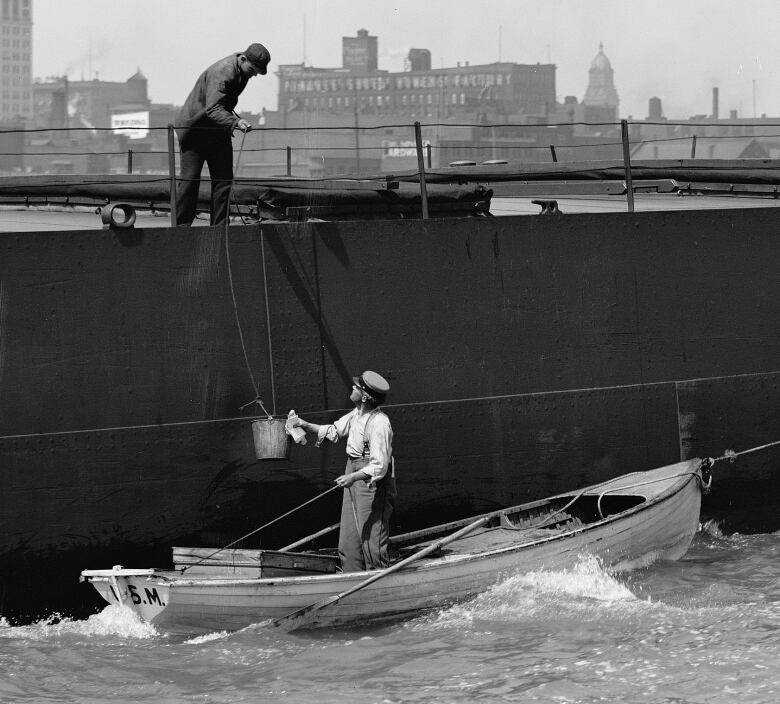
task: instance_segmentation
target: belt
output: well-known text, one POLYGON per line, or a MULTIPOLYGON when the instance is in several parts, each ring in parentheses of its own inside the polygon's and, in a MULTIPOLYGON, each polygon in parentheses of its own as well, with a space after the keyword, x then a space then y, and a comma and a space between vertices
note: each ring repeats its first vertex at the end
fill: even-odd
MULTIPOLYGON (((385 475, 385 477, 389 476, 395 478, 395 462, 394 457, 391 457, 388 470, 385 475)), ((357 462, 362 460, 368 463, 368 458, 358 456, 357 458, 347 454, 347 457, 350 462, 357 462)))

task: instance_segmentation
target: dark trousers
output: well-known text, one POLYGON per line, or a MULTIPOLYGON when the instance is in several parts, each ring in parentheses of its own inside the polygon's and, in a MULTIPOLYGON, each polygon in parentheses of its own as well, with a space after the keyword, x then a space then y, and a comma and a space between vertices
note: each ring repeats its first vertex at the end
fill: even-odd
POLYGON ((205 162, 208 166, 211 182, 211 202, 210 221, 211 225, 224 225, 228 218, 230 193, 233 176, 233 165, 232 142, 229 132, 216 130, 190 130, 180 141, 180 179, 178 183, 176 223, 182 225, 191 225, 196 214, 201 173, 205 162))
MULTIPOLYGON (((360 480, 344 490, 341 516, 339 542, 339 554, 343 572, 359 571, 367 569, 381 569, 389 566, 388 550, 389 534, 389 524, 396 498, 395 479, 387 474, 382 480, 370 486, 368 481, 360 480)), ((348 459, 345 474, 349 474, 363 468, 368 463, 368 459, 348 459)))

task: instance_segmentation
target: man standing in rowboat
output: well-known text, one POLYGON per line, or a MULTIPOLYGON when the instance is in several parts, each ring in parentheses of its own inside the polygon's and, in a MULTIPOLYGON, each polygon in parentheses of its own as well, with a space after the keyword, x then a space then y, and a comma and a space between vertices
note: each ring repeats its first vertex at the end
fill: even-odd
POLYGON ((251 128, 251 124, 234 113, 239 97, 252 77, 259 74, 266 75, 271 53, 261 44, 253 43, 244 52, 231 54, 210 66, 199 77, 176 119, 176 126, 180 147, 180 179, 176 218, 177 225, 191 225, 196 214, 201 173, 204 162, 208 165, 211 182, 211 225, 224 225, 228 220, 230 191, 233 178, 233 156, 231 136, 235 128, 247 133, 251 128))
POLYGON ((365 371, 361 376, 355 378, 350 397, 356 408, 331 424, 319 425, 295 417, 291 426, 318 433, 317 447, 325 440, 335 442, 346 436, 347 463, 345 473, 336 479, 336 483, 345 489, 342 504, 339 543, 339 552, 342 570, 346 572, 389 567, 388 549, 389 522, 395 503, 396 491, 392 455, 392 442, 393 434, 390 420, 380 407, 389 391, 389 384, 383 377, 372 371, 365 371))

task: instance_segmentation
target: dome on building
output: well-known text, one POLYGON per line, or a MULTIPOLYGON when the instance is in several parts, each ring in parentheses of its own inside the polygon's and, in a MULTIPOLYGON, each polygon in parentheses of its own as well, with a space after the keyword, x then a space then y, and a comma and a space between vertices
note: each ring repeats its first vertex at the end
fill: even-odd
POLYGON ((614 109, 616 115, 619 102, 619 98, 614 85, 614 73, 609 60, 603 51, 603 43, 600 43, 598 53, 592 62, 589 71, 589 83, 583 101, 584 105, 589 106, 614 109))
POLYGON ((599 52, 593 60, 591 64, 590 71, 594 71, 607 72, 612 71, 611 63, 604 53, 603 50, 603 43, 600 42, 599 47, 599 52))

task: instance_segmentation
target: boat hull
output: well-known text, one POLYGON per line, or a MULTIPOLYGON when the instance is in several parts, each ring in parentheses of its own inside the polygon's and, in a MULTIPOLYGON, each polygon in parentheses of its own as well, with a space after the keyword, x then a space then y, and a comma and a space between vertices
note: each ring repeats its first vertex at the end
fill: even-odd
MULTIPOLYGON (((585 496, 596 496, 608 489, 610 496, 648 491, 652 496, 646 503, 579 528, 529 540, 521 530, 513 534, 509 545, 470 555, 468 537, 452 544, 461 547, 453 554, 399 570, 315 613, 308 626, 330 626, 396 618, 427 609, 438 608, 472 597, 511 575, 538 570, 555 570, 570 567, 585 555, 591 555, 618 571, 649 565, 660 559, 678 559, 685 554, 697 529, 701 500, 699 462, 695 460, 648 472, 632 474, 614 483, 581 493, 585 496)), ((172 632, 197 633, 237 629, 280 617, 350 589, 375 573, 345 573, 334 575, 257 579, 221 577, 217 570, 214 577, 191 577, 181 574, 121 577, 133 596, 125 595, 125 604, 161 629, 172 632), (153 601, 148 597, 151 593, 165 595, 153 601)), ((119 603, 109 580, 93 580, 93 585, 109 603, 119 603)))

